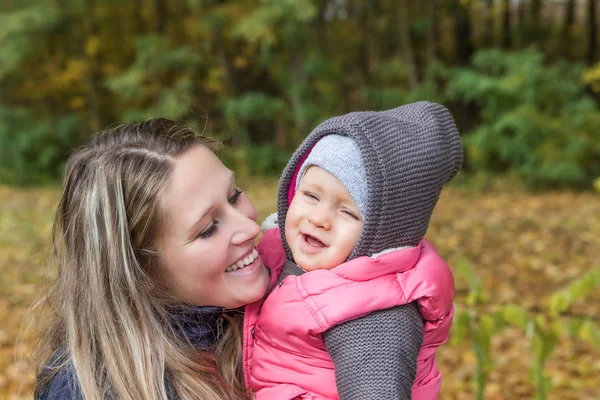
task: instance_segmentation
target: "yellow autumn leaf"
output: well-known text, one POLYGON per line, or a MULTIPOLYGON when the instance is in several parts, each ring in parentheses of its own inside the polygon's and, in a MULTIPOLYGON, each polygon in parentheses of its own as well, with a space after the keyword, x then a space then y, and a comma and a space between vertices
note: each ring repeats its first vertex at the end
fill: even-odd
POLYGON ((101 42, 100 38, 96 36, 91 36, 87 38, 84 48, 85 52, 89 57, 94 58, 97 54, 99 50, 101 42))
POLYGON ((82 109, 86 105, 86 101, 84 97, 82 96, 75 96, 70 99, 69 104, 71 108, 77 110, 82 109))

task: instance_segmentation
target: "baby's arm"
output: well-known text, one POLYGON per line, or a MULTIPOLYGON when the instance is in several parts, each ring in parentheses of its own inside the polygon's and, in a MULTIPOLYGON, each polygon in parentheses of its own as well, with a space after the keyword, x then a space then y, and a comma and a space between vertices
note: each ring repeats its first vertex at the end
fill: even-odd
POLYGON ((338 394, 341 400, 368 399, 403 399, 410 400, 412 386, 416 376, 416 359, 422 345, 424 324, 415 302, 389 309, 377 311, 365 316, 333 327, 324 333, 325 344, 334 364, 338 394))

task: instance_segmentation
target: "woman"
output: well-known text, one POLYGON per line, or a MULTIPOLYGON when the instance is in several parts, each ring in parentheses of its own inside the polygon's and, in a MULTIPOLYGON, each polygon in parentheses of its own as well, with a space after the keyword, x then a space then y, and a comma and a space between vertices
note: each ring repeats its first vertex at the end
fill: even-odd
POLYGON ((36 399, 173 399, 229 399, 246 397, 241 369, 242 340, 241 336, 242 313, 235 310, 264 297, 270 278, 253 246, 259 230, 253 205, 235 183, 233 175, 214 154, 216 143, 166 119, 155 119, 139 124, 128 124, 100 133, 68 160, 63 190, 53 226, 53 244, 58 270, 58 277, 49 298, 53 313, 45 313, 51 322, 41 338, 44 366, 39 370, 36 399))

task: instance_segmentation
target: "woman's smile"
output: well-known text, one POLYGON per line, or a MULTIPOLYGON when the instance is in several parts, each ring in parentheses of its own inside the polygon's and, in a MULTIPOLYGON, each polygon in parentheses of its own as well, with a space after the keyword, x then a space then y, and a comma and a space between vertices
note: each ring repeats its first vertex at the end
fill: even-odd
POLYGON ((239 260, 235 263, 228 267, 225 271, 229 273, 241 270, 255 265, 255 262, 258 257, 258 252, 254 247, 251 252, 247 255, 239 260))

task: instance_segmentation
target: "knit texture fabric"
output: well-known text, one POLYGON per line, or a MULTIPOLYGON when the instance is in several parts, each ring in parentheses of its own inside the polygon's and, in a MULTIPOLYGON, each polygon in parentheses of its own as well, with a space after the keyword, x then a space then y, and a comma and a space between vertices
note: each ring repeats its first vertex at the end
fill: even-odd
MULTIPOLYGON (((362 400, 367 399, 388 400, 407 400, 411 399, 412 387, 415 379, 417 367, 416 359, 421 347, 423 338, 423 321, 415 302, 385 310, 377 311, 363 317, 335 326, 324 333, 325 344, 335 366, 336 384, 339 398, 343 400, 362 400)), ((288 276, 293 275, 299 276, 307 272, 291 261, 287 261, 279 278, 279 284, 288 276)))
MULTIPOLYGON (((433 209, 437 202, 442 188, 461 168, 463 156, 458 132, 450 113, 442 105, 426 102, 419 102, 380 112, 354 112, 327 120, 314 129, 292 156, 280 179, 278 201, 279 226, 284 237, 285 227, 285 217, 296 186, 293 180, 301 163, 307 156, 307 152, 323 137, 330 134, 341 134, 352 138, 360 150, 366 170, 369 198, 364 217, 364 227, 357 244, 348 259, 381 252, 382 250, 404 246, 415 246, 425 235, 433 209)), ((283 236, 284 246, 289 259, 292 255, 283 236)))
POLYGON ((324 337, 327 350, 335 365, 336 384, 339 398, 343 400, 410 400, 416 375, 417 365, 416 359, 421 347, 423 338, 423 322, 415 302, 408 304, 374 312, 366 316, 337 325, 325 332, 324 337))
POLYGON ((322 137, 311 150, 310 153, 300 168, 295 185, 296 191, 309 166, 318 166, 336 177, 344 186, 356 204, 363 218, 365 216, 368 197, 368 189, 365 169, 360 151, 353 139, 342 135, 333 134, 322 137))

